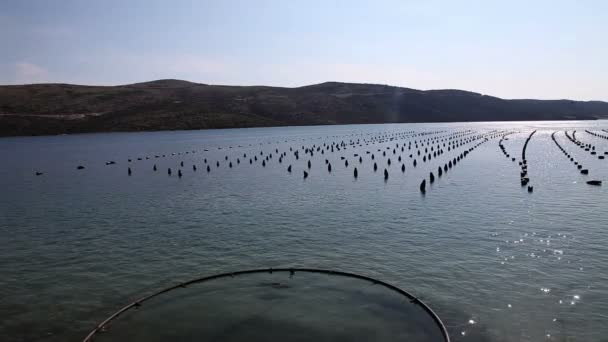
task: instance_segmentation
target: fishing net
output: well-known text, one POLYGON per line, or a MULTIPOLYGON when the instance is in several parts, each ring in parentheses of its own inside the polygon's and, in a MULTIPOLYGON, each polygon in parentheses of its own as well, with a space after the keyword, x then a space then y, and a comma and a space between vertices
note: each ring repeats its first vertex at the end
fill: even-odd
POLYGON ((404 291, 385 283, 369 278, 347 273, 319 270, 297 269, 253 270, 213 276, 187 282, 146 297, 122 309, 99 325, 84 341, 235 341, 422 341, 449 341, 445 328, 437 316, 424 304, 404 291))

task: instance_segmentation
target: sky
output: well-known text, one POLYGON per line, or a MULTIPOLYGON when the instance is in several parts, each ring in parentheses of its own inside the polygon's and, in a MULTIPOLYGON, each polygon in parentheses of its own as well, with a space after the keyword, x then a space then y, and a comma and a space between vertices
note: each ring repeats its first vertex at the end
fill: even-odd
POLYGON ((608 1, 562 0, 458 1, 411 0, 382 1, 280 0, 274 1, 86 0, 1 0, 0 5, 0 84, 59 83, 114 85, 172 78, 210 84, 287 86, 293 87, 331 81, 387 84, 419 89, 462 89, 505 98, 522 98, 596 100, 608 101, 608 1))

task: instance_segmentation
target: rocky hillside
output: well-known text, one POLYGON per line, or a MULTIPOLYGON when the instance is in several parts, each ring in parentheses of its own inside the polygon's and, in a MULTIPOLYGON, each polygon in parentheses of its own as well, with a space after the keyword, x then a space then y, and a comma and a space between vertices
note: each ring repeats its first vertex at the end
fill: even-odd
POLYGON ((177 80, 160 80, 150 82, 118 86, 88 86, 61 84, 44 84, 9 86, 0 86, 0 136, 37 135, 87 132, 169 130, 294 125, 423 122, 593 119, 608 118, 608 103, 561 100, 507 100, 460 90, 436 90, 426 91, 382 85, 331 82, 295 88, 256 86, 224 86, 200 84, 177 80))

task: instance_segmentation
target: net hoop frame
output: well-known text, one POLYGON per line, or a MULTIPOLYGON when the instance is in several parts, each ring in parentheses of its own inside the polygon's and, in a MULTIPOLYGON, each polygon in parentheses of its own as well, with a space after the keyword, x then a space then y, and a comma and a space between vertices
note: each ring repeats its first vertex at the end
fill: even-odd
POLYGON ((311 268, 263 268, 259 269, 252 269, 223 273, 197 278, 176 284, 140 298, 128 304, 117 311, 100 323, 84 338, 82 342, 92 342, 96 334, 104 332, 104 327, 129 310, 139 307, 145 302, 153 298, 176 289, 185 288, 186 286, 216 279, 256 273, 289 272, 292 276, 297 272, 302 272, 343 276, 368 281, 375 285, 381 285, 408 298, 410 302, 419 306, 430 315, 433 320, 440 330, 445 342, 450 342, 450 337, 444 324, 439 317, 431 308, 418 298, 406 291, 383 281, 368 276, 341 271, 311 268))

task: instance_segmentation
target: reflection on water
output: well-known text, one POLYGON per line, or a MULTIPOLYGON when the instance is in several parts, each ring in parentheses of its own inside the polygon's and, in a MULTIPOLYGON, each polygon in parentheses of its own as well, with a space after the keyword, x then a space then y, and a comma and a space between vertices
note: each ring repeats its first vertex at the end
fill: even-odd
POLYGON ((586 185, 588 179, 608 181, 607 161, 597 157, 608 150, 608 140, 584 131, 599 133, 608 126, 605 122, 573 122, 369 125, 83 135, 1 139, 0 194, 0 285, 4 292, 0 307, 0 334, 8 341, 37 340, 52 341, 79 340, 101 319, 134 298, 174 283, 207 274, 247 268, 293 266, 339 269, 373 276, 410 291, 430 305, 446 323, 455 341, 595 341, 608 334, 608 267, 606 186, 586 185), (473 141, 423 161, 424 148, 436 147, 441 141, 423 146, 421 140, 451 136, 473 137, 492 132, 513 132, 502 141, 509 158, 499 149, 500 136, 473 141), (520 184, 522 145, 533 130, 537 130, 526 149, 527 171, 533 194, 520 184), (464 150, 483 142, 439 177, 438 170, 464 150), (556 141, 590 173, 584 176, 550 137, 555 132, 556 141), (595 146, 596 155, 568 139, 576 129, 575 140, 595 146), (334 152, 315 148, 334 142, 334 152), (418 189, 423 178, 427 180, 425 195, 418 189), (429 173, 434 172, 435 180, 430 184, 429 173), (314 145, 313 156, 305 152, 314 145))

